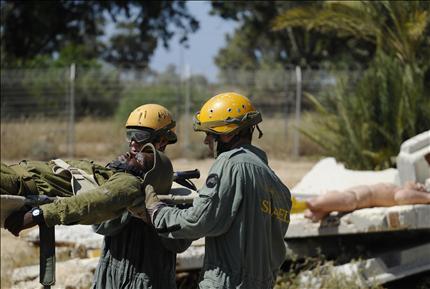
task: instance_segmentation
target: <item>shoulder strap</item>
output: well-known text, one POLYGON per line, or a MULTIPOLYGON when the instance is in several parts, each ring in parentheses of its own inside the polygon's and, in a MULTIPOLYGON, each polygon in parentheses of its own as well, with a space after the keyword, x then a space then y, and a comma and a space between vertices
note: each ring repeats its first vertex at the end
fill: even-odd
POLYGON ((67 170, 71 175, 71 184, 74 195, 82 193, 95 188, 99 186, 98 185, 93 176, 80 169, 74 167, 70 165, 61 159, 55 159, 51 161, 56 165, 52 169, 55 174, 59 174, 67 170))

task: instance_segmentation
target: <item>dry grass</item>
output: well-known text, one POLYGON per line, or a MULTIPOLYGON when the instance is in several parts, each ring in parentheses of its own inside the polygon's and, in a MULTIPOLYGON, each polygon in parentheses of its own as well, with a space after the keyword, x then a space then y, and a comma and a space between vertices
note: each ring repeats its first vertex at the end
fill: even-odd
MULTIPOLYGON (((56 157, 68 157, 68 129, 67 122, 44 119, 33 119, 29 120, 1 122, 1 160, 15 160, 28 159, 47 160, 56 157)), ((75 123, 75 136, 74 158, 88 158, 101 161, 108 161, 118 154, 127 150, 124 134, 124 126, 111 119, 105 120, 86 118, 75 123)), ((294 128, 291 121, 287 125, 285 120, 280 118, 265 119, 260 126, 264 134, 263 138, 259 139, 255 135, 255 144, 265 150, 271 158, 287 160, 292 154, 294 128)), ((176 145, 170 146, 167 153, 172 158, 185 158, 200 159, 208 157, 206 148, 203 143, 204 133, 193 133, 191 120, 182 118, 178 122, 177 133, 180 139, 176 145)), ((300 156, 314 156, 319 154, 318 148, 301 135, 300 140, 300 156)))
MULTIPOLYGON (((68 156, 68 129, 67 122, 43 119, 33 119, 31 120, 26 120, 1 123, 1 158, 9 160, 32 159, 45 160, 57 157, 63 157, 68 156)), ((106 121, 102 120, 84 119, 75 124, 75 158, 81 158, 108 159, 124 149, 124 140, 121 127, 111 120, 106 121)))

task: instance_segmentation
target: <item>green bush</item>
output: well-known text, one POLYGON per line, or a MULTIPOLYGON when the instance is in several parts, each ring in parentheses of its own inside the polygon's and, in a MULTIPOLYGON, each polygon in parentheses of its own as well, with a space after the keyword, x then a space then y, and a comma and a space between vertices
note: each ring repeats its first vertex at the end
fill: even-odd
MULTIPOLYGON (((178 119, 181 114, 186 111, 185 104, 185 96, 187 92, 186 83, 177 82, 167 83, 162 82, 160 83, 154 82, 156 83, 143 85, 139 84, 134 84, 126 85, 127 89, 124 90, 122 94, 123 96, 116 111, 116 118, 121 123, 125 122, 130 113, 136 108, 141 105, 150 103, 154 103, 162 105, 169 109, 173 114, 175 119, 178 119)), ((188 83, 189 87, 189 106, 190 118, 197 111, 210 96, 212 96, 207 85, 200 83, 199 79, 191 78, 188 83)))
MULTIPOLYGON (((70 105, 71 84, 69 80, 70 75, 69 68, 61 68, 52 67, 40 69, 1 69, 2 118, 7 117, 13 119, 32 117, 45 117, 60 116, 67 117, 70 105)), ((123 86, 118 79, 118 73, 114 70, 103 69, 98 67, 90 69, 86 68, 78 69, 76 79, 74 83, 74 93, 75 113, 78 118, 89 115, 96 117, 103 117, 112 116, 117 108, 119 99, 123 90, 123 86)))
POLYGON ((326 154, 334 157, 352 169, 383 169, 394 165, 394 157, 398 154, 401 143, 411 137, 430 128, 430 102, 429 91, 425 91, 424 78, 425 72, 416 66, 403 63, 395 58, 379 53, 353 91, 348 91, 345 79, 341 79, 336 90, 318 100, 313 95, 307 95, 313 103, 320 115, 302 129, 303 133, 321 146, 326 154))
POLYGON ((123 96, 119 104, 118 108, 116 112, 116 116, 117 120, 121 123, 125 123, 130 113, 136 108, 141 105, 151 103, 156 103, 164 106, 173 112, 175 111, 178 97, 179 97, 178 93, 180 93, 174 86, 164 85, 131 85, 123 92, 123 96))

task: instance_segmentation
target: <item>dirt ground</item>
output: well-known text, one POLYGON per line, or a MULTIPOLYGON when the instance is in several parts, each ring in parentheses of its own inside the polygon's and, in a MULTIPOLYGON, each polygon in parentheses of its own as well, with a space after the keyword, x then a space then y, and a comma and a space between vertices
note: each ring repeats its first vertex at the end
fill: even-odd
MULTIPOLYGON (((316 161, 306 160, 296 160, 298 161, 289 160, 269 159, 269 164, 276 173, 281 180, 290 188, 294 187, 307 172, 315 165, 316 161)), ((213 162, 213 159, 197 160, 177 159, 173 161, 174 170, 188 170, 198 168, 201 174, 201 178, 195 181, 197 187, 203 184, 207 175, 208 171, 210 167, 213 162)))
MULTIPOLYGON (((19 238, 15 237, 3 229, 1 229, 1 288, 10 288, 10 275, 14 268, 38 263, 38 250, 30 244, 19 238)), ((315 161, 301 160, 296 161, 286 160, 278 160, 270 160, 270 165, 284 183, 290 188, 297 184, 300 180, 312 167, 316 163, 315 161)), ((199 160, 175 159, 173 163, 174 170, 188 170, 198 168, 200 171, 201 175, 200 179, 194 181, 197 187, 200 187, 204 182, 210 167, 214 160, 213 159, 199 160)), ((10 163, 14 162, 6 162, 10 163)))

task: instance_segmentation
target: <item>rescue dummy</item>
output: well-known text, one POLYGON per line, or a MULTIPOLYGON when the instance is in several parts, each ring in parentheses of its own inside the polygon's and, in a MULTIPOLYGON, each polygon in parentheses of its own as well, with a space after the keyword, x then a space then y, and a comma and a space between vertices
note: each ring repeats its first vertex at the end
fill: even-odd
POLYGON ((348 212, 363 208, 378 207, 387 207, 399 205, 414 204, 430 204, 430 192, 426 190, 425 185, 414 182, 408 182, 402 187, 389 183, 382 183, 373 185, 352 187, 343 191, 330 191, 322 195, 305 201, 308 208, 305 212, 305 217, 310 219, 315 222, 319 221, 334 211, 343 212, 348 212))

